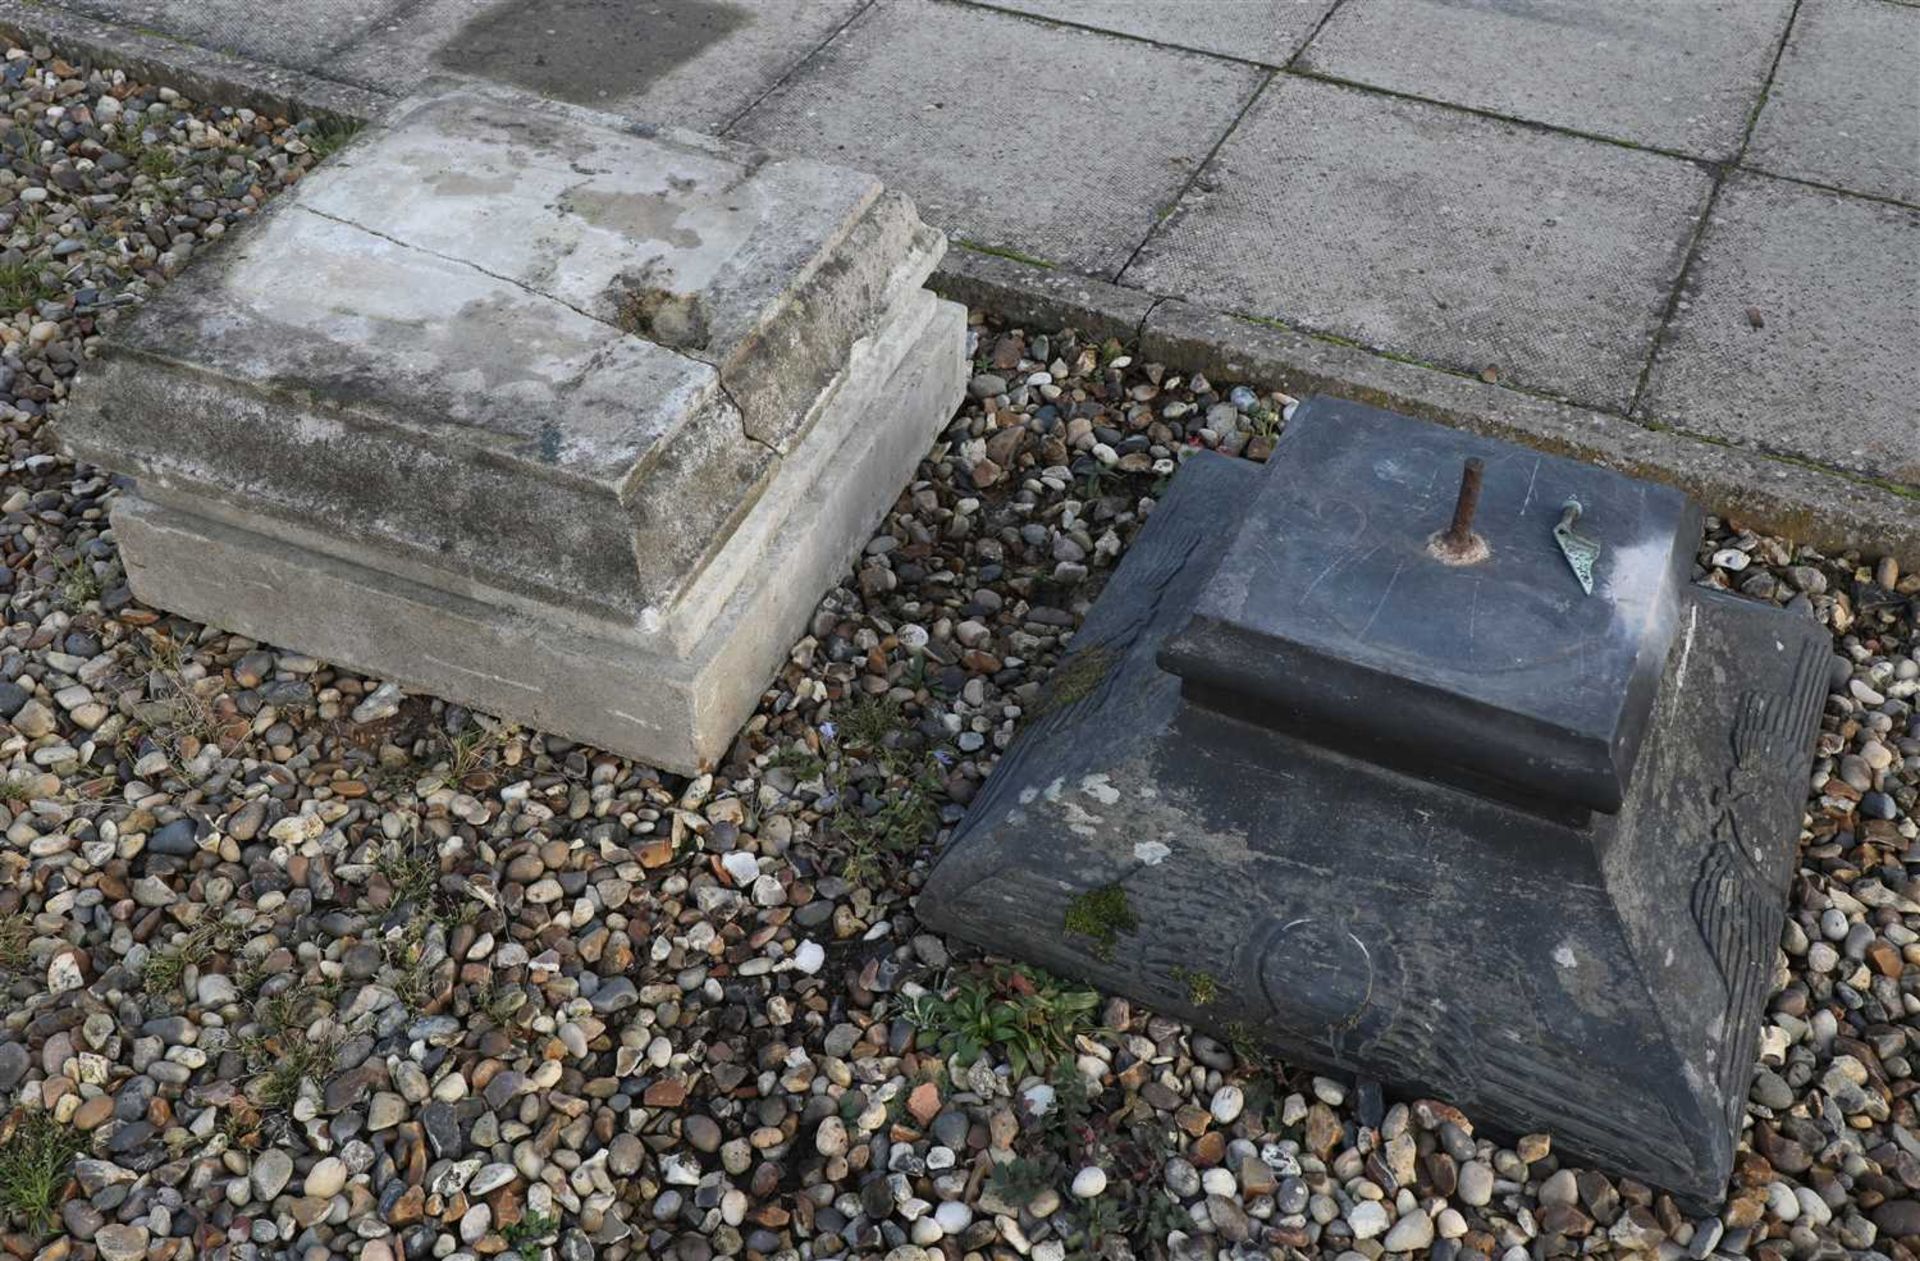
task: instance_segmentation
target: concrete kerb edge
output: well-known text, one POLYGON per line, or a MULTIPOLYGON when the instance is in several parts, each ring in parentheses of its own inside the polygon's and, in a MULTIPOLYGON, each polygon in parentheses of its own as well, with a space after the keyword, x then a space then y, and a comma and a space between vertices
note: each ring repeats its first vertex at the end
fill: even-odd
POLYGON ((996 316, 1016 324, 1037 329, 1071 328, 1098 343, 1113 338, 1130 345, 1137 340, 1155 300, 1151 295, 1060 269, 1053 269, 980 251, 954 241, 928 285, 942 296, 972 308, 992 311, 996 316))
POLYGON ((1325 392, 1613 468, 1682 488, 1713 512, 1751 528, 1831 551, 1857 549, 1870 556, 1893 555, 1906 570, 1920 569, 1920 499, 1812 467, 1637 424, 1623 417, 1551 401, 1308 335, 1007 258, 955 250, 933 284, 949 296, 1018 323, 1075 328, 1089 336, 1115 336, 1136 346, 1138 355, 1206 375, 1224 384, 1246 383, 1299 395, 1325 392))
POLYGON ((0 34, 20 48, 43 44, 68 60, 123 71, 138 79, 173 87, 194 100, 292 117, 322 115, 360 122, 374 121, 396 102, 389 95, 281 67, 271 66, 116 24, 39 6, 30 0, 0 0, 0 34))

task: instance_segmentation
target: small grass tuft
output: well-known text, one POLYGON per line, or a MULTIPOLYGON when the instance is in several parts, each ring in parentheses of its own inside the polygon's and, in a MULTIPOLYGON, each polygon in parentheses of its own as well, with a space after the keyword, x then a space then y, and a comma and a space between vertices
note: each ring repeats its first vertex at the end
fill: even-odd
POLYGON ((365 128, 365 123, 358 120, 339 118, 325 118, 316 122, 313 128, 303 136, 304 143, 317 160, 324 160, 342 148, 365 128))
POLYGON ((59 566, 58 589, 58 599, 62 606, 71 612, 80 612, 90 603, 99 599, 102 593, 100 582, 84 559, 77 559, 59 566))
POLYGON ((1093 941, 1093 953, 1103 961, 1111 961, 1120 934, 1135 932, 1138 927, 1138 919, 1129 904, 1125 890, 1115 883, 1079 894, 1069 902, 1065 911, 1063 927, 1068 931, 1093 941))
POLYGON ((61 288, 43 283, 39 268, 28 263, 0 266, 0 311, 7 313, 36 309, 40 302, 59 297, 62 292, 61 288))
POLYGON ((863 697, 854 703, 840 719, 837 725, 837 737, 849 747, 866 749, 879 753, 886 753, 885 737, 903 727, 905 719, 900 704, 888 697, 863 697))
POLYGON ((1190 1005, 1197 1007, 1205 1007, 1215 1002, 1219 994, 1219 981, 1210 972, 1176 967, 1172 974, 1174 979, 1187 987, 1190 1005))
POLYGON ((164 179, 172 176, 178 172, 178 163, 172 152, 165 145, 141 146, 135 162, 136 168, 140 173, 156 180, 164 179))
POLYGON ((853 703, 834 725, 833 736, 845 752, 835 764, 821 764, 829 790, 840 803, 832 817, 832 830, 844 848, 841 876, 853 884, 868 884, 886 874, 892 861, 917 849, 939 825, 938 800, 944 789, 933 756, 888 742, 890 736, 905 729, 906 719, 901 706, 890 698, 868 697, 853 703), (855 762, 879 771, 878 787, 862 787, 855 762), (860 803, 869 797, 875 804, 863 807, 860 803))
POLYGON ((32 937, 31 921, 26 914, 18 912, 0 914, 0 971, 14 971, 25 967, 28 962, 28 951, 32 937))
POLYGON ((264 1075, 257 1079, 251 1092, 263 1110, 283 1112, 290 1110, 299 1097, 301 1083, 309 1078, 319 1084, 332 1075, 336 1063, 337 1047, 330 1039, 308 1039, 300 1029, 283 1030, 276 1040, 277 1051, 264 1075))
POLYGON ((0 1215, 34 1236, 48 1229, 55 1221, 58 1208, 70 1182, 72 1161, 86 1146, 85 1136, 70 1127, 62 1125, 42 1110, 17 1114, 9 1126, 0 1126, 0 1215))
POLYGON ((218 938, 219 924, 210 921, 202 923, 179 936, 169 947, 151 952, 142 973, 142 989, 150 996, 159 996, 171 993, 179 986, 188 967, 198 965, 210 955, 218 938))

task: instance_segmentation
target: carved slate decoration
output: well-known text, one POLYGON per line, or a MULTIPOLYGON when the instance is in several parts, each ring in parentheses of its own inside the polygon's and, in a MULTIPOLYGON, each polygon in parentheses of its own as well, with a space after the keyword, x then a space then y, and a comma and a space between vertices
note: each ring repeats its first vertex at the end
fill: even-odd
POLYGON ((1690 585, 1699 517, 1682 495, 1617 474, 1345 402, 1318 398, 1300 409, 1266 468, 1204 454, 1187 463, 1098 601, 1022 736, 993 774, 933 871, 918 908, 928 923, 1223 1031, 1249 1031, 1292 1062, 1376 1077, 1401 1094, 1444 1096, 1496 1131, 1552 1131, 1565 1154, 1663 1186, 1696 1211, 1724 1197, 1779 936, 1830 649, 1813 621, 1690 585), (1490 551, 1478 565, 1438 566, 1424 552, 1468 456, 1487 464, 1477 529, 1490 551), (1063 928, 1073 899, 1117 884, 1139 924, 1106 949, 1063 928), (1590 596, 1571 580, 1551 530, 1570 494, 1584 504, 1579 529, 1600 544, 1590 596))

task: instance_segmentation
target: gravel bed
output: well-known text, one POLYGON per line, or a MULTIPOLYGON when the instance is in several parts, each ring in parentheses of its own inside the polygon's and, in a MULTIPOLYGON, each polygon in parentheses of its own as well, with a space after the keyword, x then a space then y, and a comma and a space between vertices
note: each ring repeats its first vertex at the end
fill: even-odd
POLYGON ((7 55, 0 140, 0 417, 7 461, 0 515, 0 1250, 52 1258, 323 1257, 889 1258, 1553 1256, 1913 1258, 1920 1249, 1920 1127, 1914 1114, 1920 990, 1916 581, 1882 560, 1821 556, 1713 521, 1699 577, 1815 616, 1834 633, 1833 678, 1746 1142, 1724 1212, 1694 1221, 1654 1189, 1566 1165, 1546 1134, 1493 1142, 1455 1109, 1270 1064, 1254 1049, 953 945, 915 926, 913 896, 940 832, 958 819, 1182 455, 1201 447, 1263 460, 1291 402, 1129 361, 1119 348, 975 323, 979 368, 967 400, 716 773, 687 781, 141 606, 128 593, 106 518, 111 479, 57 457, 44 422, 108 310, 141 297, 326 151, 325 130, 215 107, 17 50, 7 55))

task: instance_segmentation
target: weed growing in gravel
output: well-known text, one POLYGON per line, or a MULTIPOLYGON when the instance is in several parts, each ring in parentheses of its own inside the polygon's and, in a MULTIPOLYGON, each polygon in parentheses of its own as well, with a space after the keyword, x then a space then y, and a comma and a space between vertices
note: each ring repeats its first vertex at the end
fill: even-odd
POLYGON ((1064 927, 1069 932, 1090 939, 1093 943, 1093 953, 1103 961, 1112 959, 1119 935, 1136 931, 1139 920, 1129 904, 1125 890, 1115 883, 1079 894, 1068 903, 1064 917, 1064 927))
POLYGON ((337 118, 327 118, 316 121, 312 128, 304 134, 303 139, 309 151, 317 159, 323 160, 336 152, 364 129, 365 124, 357 120, 337 118))
POLYGON ((77 612, 82 610, 90 603, 99 599, 102 593, 99 581, 89 565, 82 558, 59 564, 57 597, 62 606, 70 611, 77 612))
POLYGON ((504 749, 514 728, 509 724, 493 727, 473 721, 456 733, 437 732, 446 745, 445 761, 435 764, 433 788, 444 787, 460 790, 477 790, 493 787, 499 752, 504 749))
MULTIPOLYGON (((136 645, 149 666, 145 682, 146 700, 136 702, 132 708, 136 719, 176 761, 186 759, 188 742, 205 744, 217 741, 223 728, 211 699, 201 694, 195 682, 187 677, 186 662, 181 644, 167 637, 147 637, 136 645)), ((243 720, 238 724, 242 733, 247 729, 243 720)), ((236 747, 244 737, 235 737, 236 747)))
POLYGON ((304 1010, 298 1001, 280 1002, 291 995, 282 995, 256 1008, 256 1018, 263 1028, 242 1041, 241 1053, 250 1071, 266 1070, 248 1086, 248 1093, 264 1112, 285 1112, 298 1100, 301 1083, 309 1078, 318 1083, 332 1075, 337 1060, 337 1045, 331 1038, 310 1038, 300 1018, 304 1010))
POLYGON ((28 964, 28 951, 32 935, 31 922, 26 914, 16 912, 0 914, 0 972, 20 970, 28 964))
POLYGON ((844 809, 835 816, 835 831, 848 849, 843 862, 843 877, 854 883, 869 883, 881 875, 888 859, 912 852, 939 822, 932 787, 925 775, 896 774, 881 795, 879 808, 869 813, 844 809))
POLYGON ((416 1013, 423 1012, 440 997, 440 985, 436 975, 446 954, 429 948, 428 929, 435 922, 427 915, 417 911, 408 921, 405 930, 391 934, 382 942, 389 971, 383 974, 383 980, 409 1010, 416 1013))
POLYGON ((511 1027, 514 1015, 526 1004, 527 996, 523 990, 515 986, 498 984, 490 980, 470 990, 468 997, 472 1010, 483 1015, 495 1026, 503 1029, 511 1027))
POLYGON ((27 262, 0 266, 0 309, 11 312, 37 308, 38 303, 63 296, 64 287, 42 283, 40 270, 27 262))
POLYGON ((177 173, 178 163, 171 151, 162 145, 142 146, 135 161, 137 169, 143 174, 157 180, 169 177, 177 173))
POLYGON ((844 755, 837 763, 820 765, 830 793, 841 803, 833 817, 833 831, 844 847, 841 875, 852 884, 870 884, 884 875, 891 860, 913 853, 939 825, 937 802, 943 789, 933 760, 887 739, 904 728, 906 719, 897 701, 868 697, 855 703, 838 722, 834 734, 846 752, 863 752, 864 761, 852 764, 844 755), (863 788, 861 781, 872 779, 877 772, 879 788, 863 788), (864 809, 858 803, 868 797, 878 804, 864 809))
POLYGON ((176 939, 167 948, 152 952, 142 973, 142 986, 145 993, 156 997, 170 993, 178 987, 187 968, 201 964, 221 945, 231 949, 239 943, 238 931, 216 921, 209 920, 197 924, 176 939))
POLYGON ((867 749, 882 757, 889 751, 885 744, 886 737, 902 727, 905 720, 900 704, 886 697, 863 697, 852 705, 838 721, 837 736, 847 747, 867 749))
POLYGON ((387 879, 393 890, 392 905, 411 903, 423 911, 428 909, 433 895, 437 893, 440 874, 438 860, 397 842, 392 846, 383 850, 375 860, 374 867, 387 879))
POLYGON ((912 1005, 907 1016, 918 1029, 930 1036, 941 1054, 970 1064, 989 1051, 1008 1062, 1017 1078, 1048 1071, 1058 1060, 1071 1055, 1075 1036, 1091 1030, 1099 996, 1094 990, 1071 986, 1037 969, 1012 965, 987 975, 971 974, 960 977, 947 996, 924 996, 912 1005))
POLYGON ((31 795, 28 786, 22 781, 7 776, 0 778, 0 802, 25 802, 29 800, 31 795))
POLYGON ((526 1261, 536 1261, 541 1252, 541 1242, 544 1237, 554 1234, 558 1230, 559 1221, 555 1218, 534 1211, 519 1221, 503 1228, 502 1239, 526 1261))
POLYGON ((1049 1152, 1032 1157, 1020 1156, 995 1164, 989 1173, 988 1185, 994 1197, 1009 1206, 1024 1208, 1043 1192, 1053 1187, 1062 1174, 1062 1161, 1049 1152))
POLYGON ((34 1236, 51 1225, 69 1182, 72 1161, 85 1147, 84 1136, 42 1111, 18 1113, 8 1127, 0 1130, 0 1214, 34 1236))

